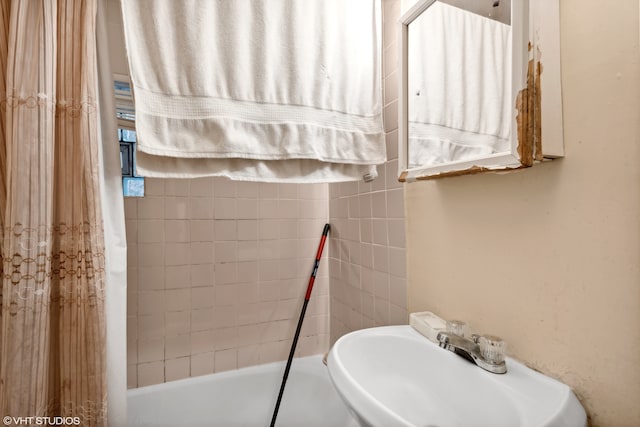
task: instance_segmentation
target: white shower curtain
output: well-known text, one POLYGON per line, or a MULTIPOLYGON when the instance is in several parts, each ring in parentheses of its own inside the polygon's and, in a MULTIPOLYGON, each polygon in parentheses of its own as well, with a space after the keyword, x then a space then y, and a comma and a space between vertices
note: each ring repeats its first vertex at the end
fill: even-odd
POLYGON ((108 427, 127 427, 127 382, 126 337, 127 279, 127 251, 121 171, 113 86, 113 78, 109 57, 109 48, 106 18, 106 6, 104 1, 98 1, 96 32, 98 71, 101 140, 100 149, 102 169, 100 186, 102 198, 102 206, 104 222, 105 258, 105 270, 106 291, 105 295, 107 394, 108 427))

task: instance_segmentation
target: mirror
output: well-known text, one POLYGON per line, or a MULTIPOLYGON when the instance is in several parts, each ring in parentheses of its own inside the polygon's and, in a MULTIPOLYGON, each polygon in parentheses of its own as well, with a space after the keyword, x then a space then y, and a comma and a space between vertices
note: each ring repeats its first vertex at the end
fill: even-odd
MULTIPOLYGON (((492 9, 510 9, 510 0, 496 1, 494 6, 488 1, 473 0, 473 6, 486 5, 488 10, 481 15, 441 1, 435 2, 408 26, 408 156, 409 168, 439 165, 445 163, 473 159, 483 156, 509 151, 510 125, 511 35, 510 14, 502 14, 504 22, 492 19, 492 9)), ((457 5, 464 7, 464 1, 458 0, 457 5)))
MULTIPOLYGON (((535 160, 542 160, 540 117, 540 90, 536 90, 541 68, 536 76, 535 51, 529 41, 530 10, 528 0, 419 0, 402 18, 400 24, 401 57, 400 65, 399 128, 399 181, 408 181, 489 170, 518 168, 532 165, 535 160)), ((564 155, 561 147, 548 155, 554 157, 564 155)), ((559 56, 558 52, 558 81, 559 77, 559 56)))

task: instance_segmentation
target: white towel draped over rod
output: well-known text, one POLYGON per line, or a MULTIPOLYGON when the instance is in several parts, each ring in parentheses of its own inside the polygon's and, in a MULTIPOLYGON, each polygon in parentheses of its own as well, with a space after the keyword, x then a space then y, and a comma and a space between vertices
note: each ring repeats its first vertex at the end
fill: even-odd
POLYGON ((232 179, 273 182, 330 182, 359 180, 368 174, 376 176, 376 166, 386 161, 382 110, 381 41, 381 0, 184 0, 180 1, 122 0, 125 34, 136 107, 137 153, 138 174, 151 177, 179 177, 226 176, 232 179))

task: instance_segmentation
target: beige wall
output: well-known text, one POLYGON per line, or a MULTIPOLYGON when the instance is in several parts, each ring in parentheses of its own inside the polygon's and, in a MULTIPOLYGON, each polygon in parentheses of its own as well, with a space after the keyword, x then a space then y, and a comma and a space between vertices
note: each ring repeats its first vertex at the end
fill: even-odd
POLYGON ((408 274, 408 311, 432 310, 444 318, 464 318, 478 331, 499 334, 508 342, 511 354, 545 373, 572 386, 587 411, 593 426, 639 426, 640 420, 640 76, 638 40, 638 0, 628 0, 605 3, 595 0, 562 0, 561 5, 561 37, 566 157, 528 170, 501 175, 477 175, 410 184, 406 190, 408 274))
POLYGON ((120 0, 109 0, 106 3, 107 29, 109 36, 110 62, 112 73, 129 75, 129 67, 126 52, 120 0))

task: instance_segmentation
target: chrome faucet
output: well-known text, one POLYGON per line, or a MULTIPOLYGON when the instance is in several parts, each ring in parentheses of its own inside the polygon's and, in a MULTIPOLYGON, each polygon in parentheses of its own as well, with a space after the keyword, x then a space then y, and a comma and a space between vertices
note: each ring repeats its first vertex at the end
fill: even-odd
POLYGON ((493 373, 499 374, 503 374, 507 372, 507 368, 504 359, 504 342, 498 337, 487 335, 482 335, 474 334, 469 338, 464 337, 463 329, 464 323, 457 321, 448 322, 446 333, 443 331, 438 333, 437 338, 440 347, 450 351, 468 360, 481 368, 493 373), (449 327, 450 323, 454 325, 454 329, 449 327))

